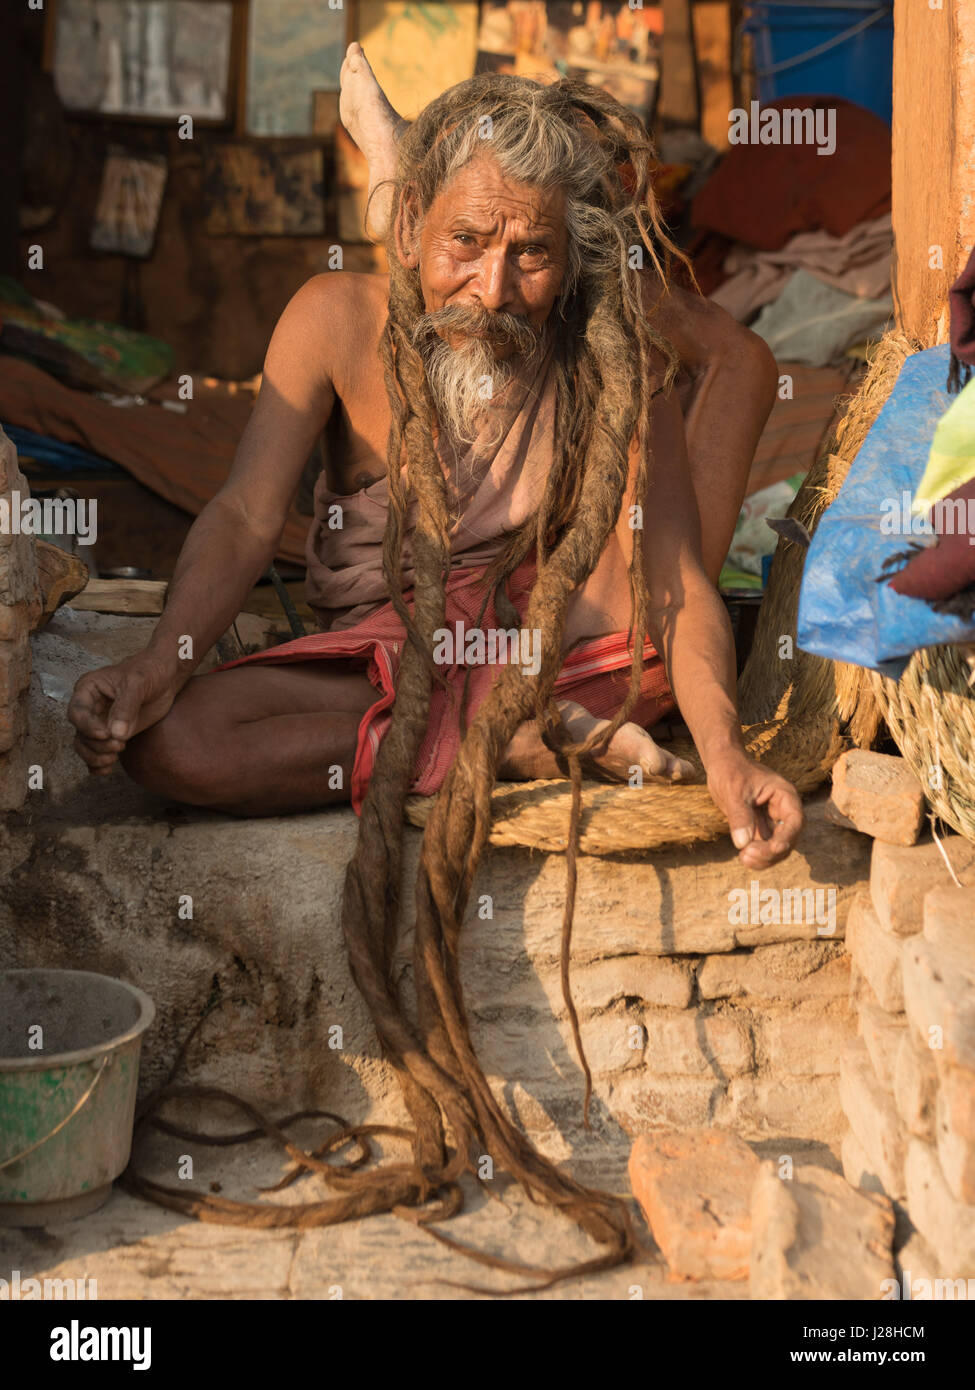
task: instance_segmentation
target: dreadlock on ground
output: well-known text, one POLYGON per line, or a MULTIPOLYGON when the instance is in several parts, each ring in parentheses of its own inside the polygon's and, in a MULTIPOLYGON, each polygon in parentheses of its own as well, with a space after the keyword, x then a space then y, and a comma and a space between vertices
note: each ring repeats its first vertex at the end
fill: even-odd
MULTIPOLYGON (((630 567, 632 664, 627 699, 610 724, 579 744, 571 743, 554 700, 568 597, 593 572, 620 513, 629 475, 629 442, 639 440, 636 496, 647 494, 652 396, 669 387, 677 368, 674 350, 654 329, 645 309, 642 259, 664 295, 676 250, 664 231, 651 186, 653 150, 641 121, 609 94, 571 79, 544 86, 522 78, 484 74, 460 84, 429 105, 402 138, 389 247, 389 313, 380 348, 392 414, 387 457, 390 503, 383 547, 384 573, 391 599, 407 630, 391 724, 380 746, 344 888, 343 922, 352 974, 370 1009, 386 1057, 397 1072, 412 1119, 412 1160, 362 1171, 370 1134, 403 1132, 345 1125, 311 1156, 287 1142, 283 1129, 246 1110, 298 1163, 285 1183, 305 1168, 320 1171, 343 1195, 296 1209, 198 1198, 194 1213, 206 1219, 265 1225, 321 1225, 388 1210, 424 1225, 437 1239, 496 1269, 543 1276, 542 1288, 561 1278, 611 1267, 630 1259, 637 1248, 627 1206, 620 1198, 583 1186, 545 1159, 495 1100, 471 1044, 459 967, 459 940, 465 909, 490 827, 490 799, 500 762, 518 726, 532 717, 571 778, 574 792, 563 939, 563 988, 586 1081, 585 1124, 592 1085, 568 988, 568 959, 575 886, 575 844, 585 757, 604 748, 626 718, 639 692, 648 603, 640 530, 634 529, 630 567), (450 565, 446 483, 434 444, 435 408, 412 330, 425 309, 418 270, 405 266, 397 255, 397 237, 416 235, 424 215, 456 171, 487 154, 516 182, 565 190, 570 264, 555 309, 557 394, 554 464, 536 515, 510 535, 488 573, 486 591, 503 623, 542 631, 542 660, 537 677, 507 664, 468 728, 426 824, 416 885, 415 976, 417 1018, 407 1017, 391 973, 401 898, 404 807, 431 702, 434 632, 445 624, 445 584, 450 565), (542 1271, 467 1249, 430 1225, 461 1209, 460 1176, 474 1174, 481 1154, 519 1182, 532 1200, 553 1205, 574 1220, 605 1250, 580 1266, 542 1271), (534 550, 537 577, 522 618, 506 595, 506 579, 534 550), (416 575, 412 614, 402 598, 401 563, 408 503, 414 499, 417 517, 411 539, 416 575), (325 1163, 322 1157, 355 1139, 361 1152, 342 1168, 325 1163)), ((139 1179, 144 1193, 162 1201, 164 1189, 139 1179)))

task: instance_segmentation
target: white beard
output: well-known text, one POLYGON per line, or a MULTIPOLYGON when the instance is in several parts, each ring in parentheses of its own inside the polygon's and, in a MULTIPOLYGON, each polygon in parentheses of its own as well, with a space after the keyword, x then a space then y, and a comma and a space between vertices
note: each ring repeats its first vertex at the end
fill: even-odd
POLYGON ((494 407, 503 397, 523 359, 517 355, 502 360, 496 359, 490 342, 477 338, 468 338, 456 349, 439 337, 423 348, 424 366, 440 425, 454 443, 469 446, 477 440, 485 447, 492 447, 500 441, 505 425, 494 407), (495 418, 492 430, 492 414, 495 418))

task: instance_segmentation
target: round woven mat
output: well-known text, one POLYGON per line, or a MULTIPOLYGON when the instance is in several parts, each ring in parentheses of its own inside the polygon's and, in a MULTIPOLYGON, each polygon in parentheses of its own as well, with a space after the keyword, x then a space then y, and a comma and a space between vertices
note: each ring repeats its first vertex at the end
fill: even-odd
MULTIPOLYGON (((666 747, 694 764, 698 781, 684 784, 646 782, 641 788, 584 781, 579 851, 593 855, 690 845, 715 839, 728 831, 728 822, 707 791, 701 762, 692 744, 673 742, 666 747)), ((523 846, 561 853, 567 847, 571 792, 567 779, 497 784, 493 793, 491 843, 498 846, 523 846)), ((820 785, 844 745, 835 729, 800 727, 782 719, 743 728, 747 747, 754 757, 787 777, 803 795, 820 785)), ((423 827, 435 798, 414 796, 406 802, 408 822, 423 827)))

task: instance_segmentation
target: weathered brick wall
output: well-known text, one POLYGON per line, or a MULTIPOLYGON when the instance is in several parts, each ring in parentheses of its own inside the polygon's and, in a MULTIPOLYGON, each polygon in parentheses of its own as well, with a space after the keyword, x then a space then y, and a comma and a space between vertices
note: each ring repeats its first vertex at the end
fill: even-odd
POLYGON ((40 613, 40 597, 33 538, 18 534, 10 519, 19 499, 29 495, 29 486, 18 466, 16 449, 0 429, 0 500, 7 504, 0 507, 0 670, 0 812, 18 808, 27 796, 26 763, 23 746, 26 733, 27 710, 26 701, 31 668, 29 635, 40 613))
POLYGON ((917 1232, 900 1253, 900 1269, 914 1281, 975 1279, 975 845, 957 835, 941 841, 962 888, 954 885, 937 843, 904 847, 874 841, 869 889, 854 902, 847 925, 860 1036, 842 1055, 840 1096, 850 1127, 842 1148, 847 1180, 868 1190, 883 1191, 904 1209, 917 1232))

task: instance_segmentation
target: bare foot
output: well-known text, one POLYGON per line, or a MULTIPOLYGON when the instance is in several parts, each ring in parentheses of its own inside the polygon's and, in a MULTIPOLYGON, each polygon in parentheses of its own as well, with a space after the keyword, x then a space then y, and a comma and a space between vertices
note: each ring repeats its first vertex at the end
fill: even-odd
MULTIPOLYGON (((693 780, 696 771, 691 763, 674 755, 657 745, 648 732, 633 722, 624 722, 611 739, 605 752, 593 757, 594 761, 603 772, 622 781, 632 782, 635 775, 663 778, 672 781, 693 780)), ((609 720, 596 718, 574 701, 558 701, 565 725, 576 740, 580 741, 594 731, 608 726, 609 720)))
POLYGON ((353 42, 348 48, 340 73, 340 99, 339 112, 342 123, 368 162, 370 198, 366 232, 374 240, 383 240, 388 229, 392 206, 393 190, 390 182, 396 175, 398 141, 408 125, 394 110, 379 85, 359 43, 353 42))
MULTIPOLYGON (((669 753, 658 745, 643 728, 631 722, 622 724, 605 751, 593 760, 602 771, 612 779, 630 783, 638 771, 641 777, 654 777, 674 781, 695 780, 696 770, 692 764, 669 753)), ((534 723, 525 723, 518 729, 507 750, 498 773, 500 778, 510 780, 561 777, 556 758, 543 744, 534 723)), ((609 720, 597 719, 576 702, 561 699, 558 704, 569 732, 575 741, 582 742, 596 727, 605 728, 609 720)))

